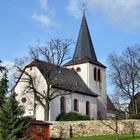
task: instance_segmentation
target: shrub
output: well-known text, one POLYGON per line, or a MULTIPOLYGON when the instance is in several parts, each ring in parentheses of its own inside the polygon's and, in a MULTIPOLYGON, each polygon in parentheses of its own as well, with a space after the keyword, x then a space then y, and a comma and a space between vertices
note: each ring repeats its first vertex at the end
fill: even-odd
POLYGON ((56 121, 73 121, 86 120, 90 120, 90 117, 85 115, 82 115, 74 112, 70 112, 66 114, 61 114, 57 116, 56 121))
POLYGON ((140 113, 133 115, 129 118, 134 119, 140 119, 140 113))

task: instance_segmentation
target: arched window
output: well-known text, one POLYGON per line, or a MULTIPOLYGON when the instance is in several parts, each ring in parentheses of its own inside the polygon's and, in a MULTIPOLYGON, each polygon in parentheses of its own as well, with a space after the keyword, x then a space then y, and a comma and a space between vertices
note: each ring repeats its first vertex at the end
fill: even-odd
POLYGON ((32 66, 30 66, 30 71, 32 71, 32 66))
POLYGON ((90 104, 88 100, 86 103, 86 115, 89 116, 90 114, 90 104))
POLYGON ((78 66, 76 69, 77 72, 80 72, 81 70, 80 66, 79 68, 78 66))
POLYGON ((97 79, 97 75, 96 72, 97 74, 97 69, 95 67, 94 70, 94 78, 95 82, 97 79))
POLYGON ((102 119, 102 115, 100 110, 98 110, 97 113, 97 117, 100 121, 102 119))
POLYGON ((65 101, 65 97, 62 96, 60 99, 60 110, 61 114, 65 114, 66 112, 66 106, 65 101))
POLYGON ((78 108, 78 100, 76 99, 74 99, 74 111, 77 111, 77 113, 79 109, 78 108))
POLYGON ((74 67, 73 69, 72 67, 71 70, 75 71, 74 67))
POLYGON ((102 70, 98 69, 98 81, 101 81, 101 71, 102 70))

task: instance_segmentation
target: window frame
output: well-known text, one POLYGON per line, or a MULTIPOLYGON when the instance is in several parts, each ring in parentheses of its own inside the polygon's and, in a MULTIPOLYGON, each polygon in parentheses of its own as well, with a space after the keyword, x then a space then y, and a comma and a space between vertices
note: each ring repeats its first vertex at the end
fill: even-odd
POLYGON ((97 81, 97 68, 95 66, 94 71, 94 80, 97 81))
POLYGON ((77 99, 74 99, 74 111, 78 112, 79 110, 79 104, 77 99))
POLYGON ((86 115, 89 116, 90 116, 90 102, 88 101, 86 101, 86 115))
POLYGON ((64 96, 61 96, 60 101, 60 112, 61 114, 65 114, 66 112, 66 100, 64 96))

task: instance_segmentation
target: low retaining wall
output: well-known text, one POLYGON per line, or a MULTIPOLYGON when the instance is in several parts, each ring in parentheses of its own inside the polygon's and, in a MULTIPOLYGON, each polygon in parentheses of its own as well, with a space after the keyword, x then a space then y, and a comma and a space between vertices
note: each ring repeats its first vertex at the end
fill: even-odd
MULTIPOLYGON (((71 121, 63 122, 65 121, 57 122, 51 122, 53 125, 50 126, 50 136, 53 138, 65 138, 74 137, 89 136, 106 135, 114 134, 115 133, 111 128, 106 125, 108 125, 115 129, 115 122, 113 121, 107 120, 102 122, 100 121, 71 121)), ((134 129, 136 133, 140 133, 140 120, 122 120, 124 121, 119 121, 118 126, 119 129, 118 130, 119 134, 124 134, 131 133, 133 128, 135 128, 134 129)))

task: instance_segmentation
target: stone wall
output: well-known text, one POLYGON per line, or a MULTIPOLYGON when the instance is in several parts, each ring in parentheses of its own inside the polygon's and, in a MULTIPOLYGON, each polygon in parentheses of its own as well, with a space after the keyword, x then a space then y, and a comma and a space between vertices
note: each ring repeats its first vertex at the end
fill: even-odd
MULTIPOLYGON (((111 128, 115 129, 115 122, 108 120, 102 122, 100 121, 78 121, 60 122, 50 122, 54 124, 50 126, 50 133, 51 137, 56 138, 66 138, 70 137, 70 135, 74 137, 93 136, 102 135, 108 135, 116 133, 109 127, 113 127, 111 128), (108 125, 110 126, 107 126, 108 125)), ((132 126, 136 127, 135 128, 135 132, 138 133, 140 133, 140 120, 123 120, 125 121, 120 121, 118 125, 119 127, 119 134, 124 134, 133 132, 132 131, 132 126)))

